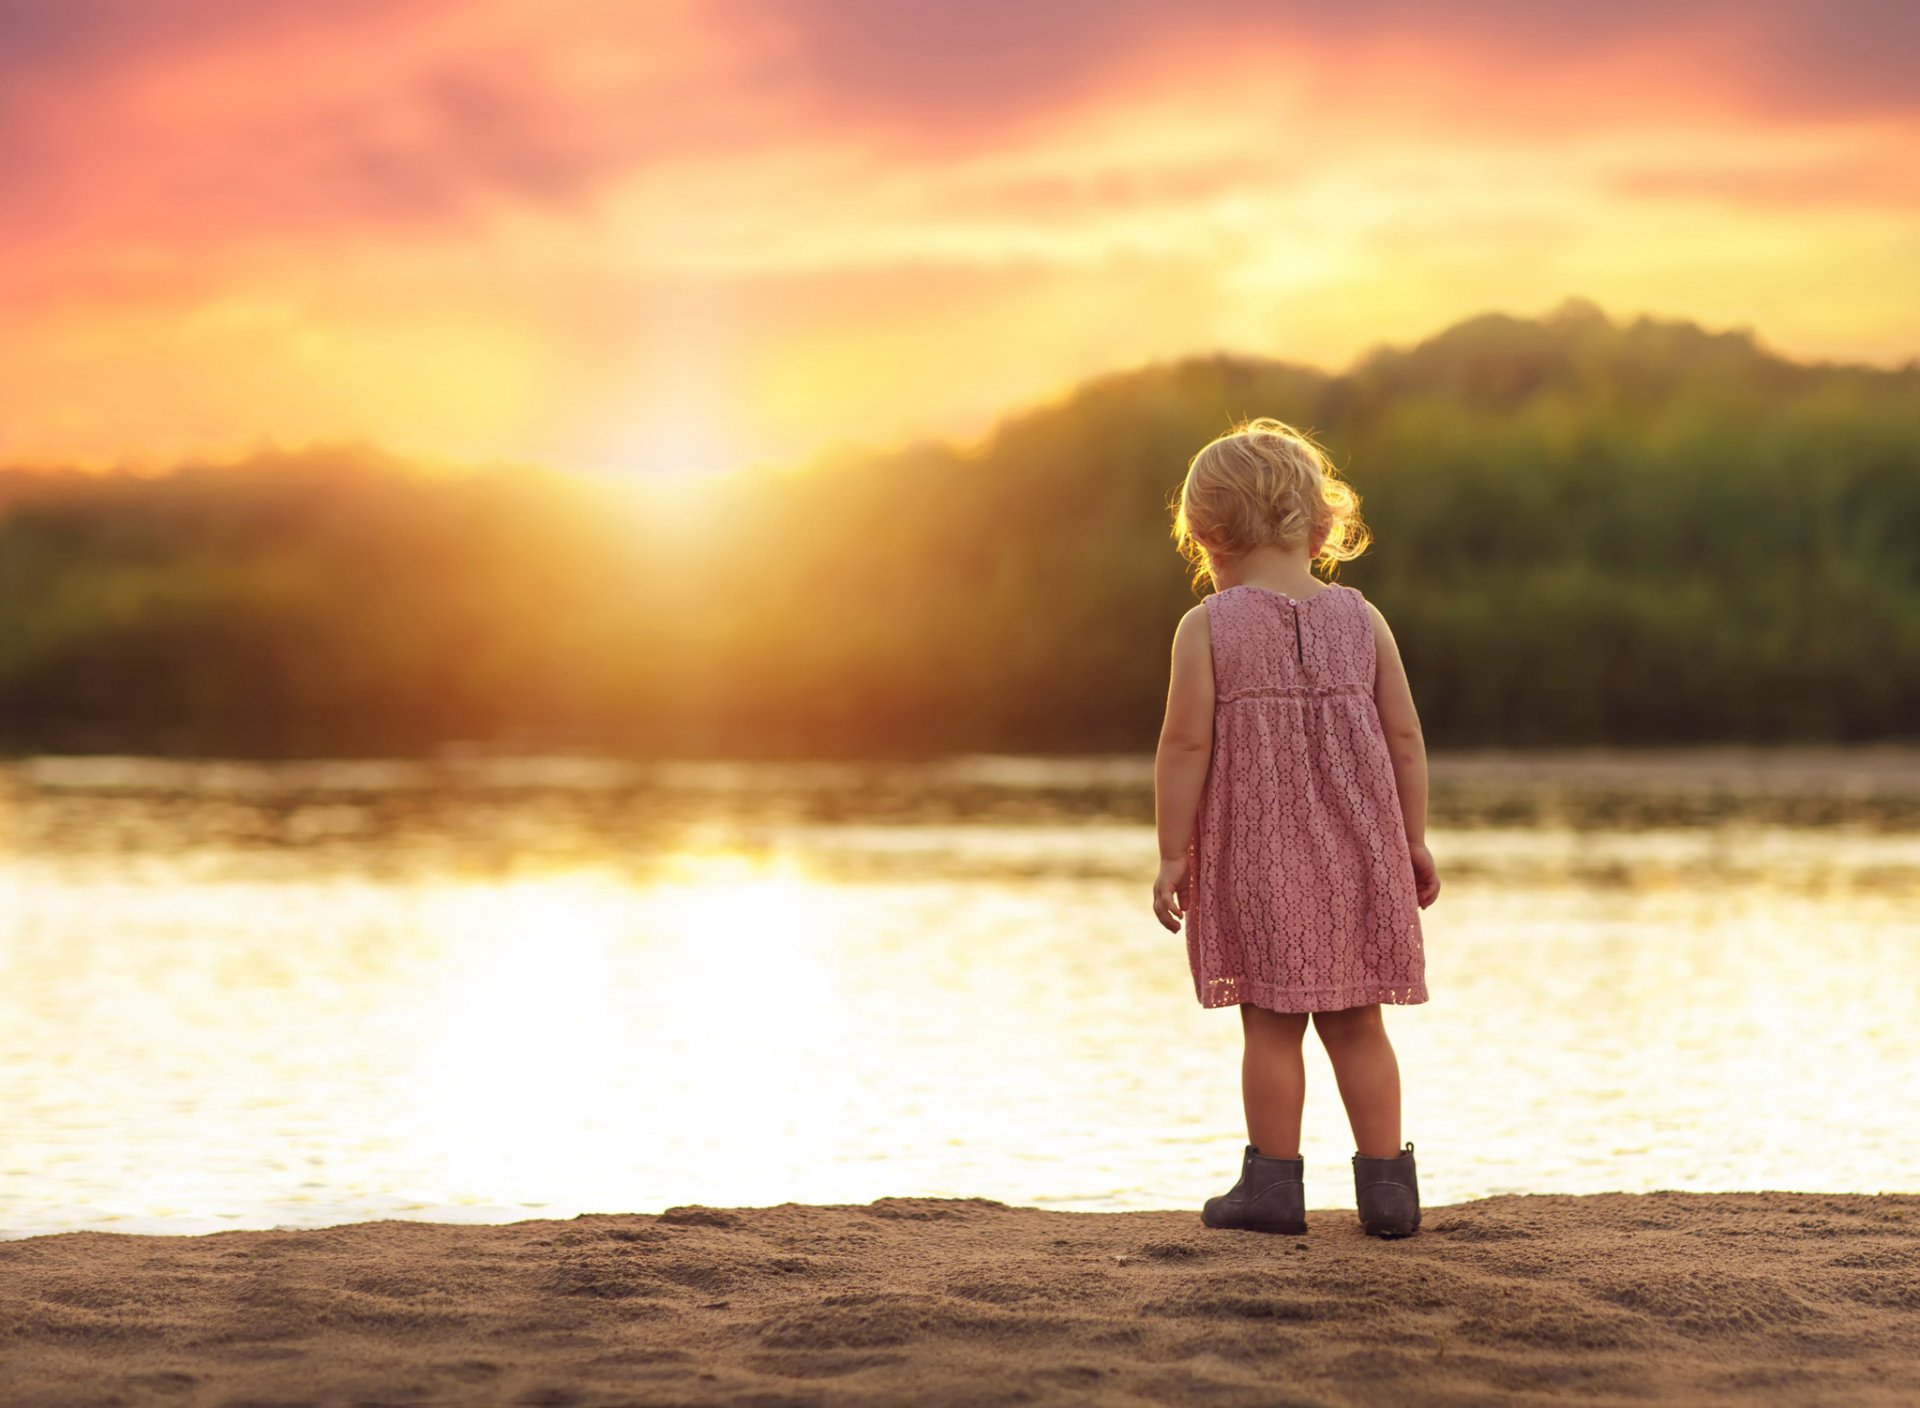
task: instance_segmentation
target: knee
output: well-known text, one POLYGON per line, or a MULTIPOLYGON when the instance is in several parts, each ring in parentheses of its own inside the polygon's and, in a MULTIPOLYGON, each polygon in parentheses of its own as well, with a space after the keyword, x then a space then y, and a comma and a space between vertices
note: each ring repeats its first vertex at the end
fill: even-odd
POLYGON ((1329 1047, 1344 1046, 1373 1041, 1384 1033, 1384 1026, 1378 1004, 1363 1007, 1313 1013, 1313 1024, 1323 1044, 1329 1047))

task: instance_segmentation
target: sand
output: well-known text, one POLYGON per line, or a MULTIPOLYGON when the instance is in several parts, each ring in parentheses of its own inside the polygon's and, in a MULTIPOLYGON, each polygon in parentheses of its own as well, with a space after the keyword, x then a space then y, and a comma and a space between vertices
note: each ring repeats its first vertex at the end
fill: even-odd
POLYGON ((543 1404, 551 1405, 1208 1404, 1752 1403, 1862 1405, 1920 1403, 1920 1196, 1771 1193, 1498 1197, 1427 1209, 1420 1235, 1392 1243, 1363 1237, 1350 1211, 1314 1211, 1302 1239, 1205 1230, 1192 1212, 1078 1213, 1018 1209, 983 1200, 885 1199, 866 1206, 705 1209, 470 1226, 386 1220, 304 1231, 235 1231, 188 1238, 77 1232, 0 1243, 0 1400, 10 1408, 50 1405, 543 1404))

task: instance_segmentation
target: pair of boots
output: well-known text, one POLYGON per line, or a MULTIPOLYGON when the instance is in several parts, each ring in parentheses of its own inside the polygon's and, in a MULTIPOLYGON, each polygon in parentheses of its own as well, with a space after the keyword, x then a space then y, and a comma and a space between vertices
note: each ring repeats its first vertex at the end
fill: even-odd
MULTIPOLYGON (((1201 1214, 1204 1225, 1215 1228, 1233 1228, 1297 1235, 1306 1233, 1302 1158, 1268 1157, 1249 1144, 1245 1151, 1240 1179, 1228 1193, 1206 1200, 1201 1214)), ((1399 1154, 1388 1158, 1353 1155, 1358 1216, 1366 1233, 1384 1237, 1411 1236, 1419 1226, 1420 1214, 1413 1144, 1410 1140, 1399 1154)))

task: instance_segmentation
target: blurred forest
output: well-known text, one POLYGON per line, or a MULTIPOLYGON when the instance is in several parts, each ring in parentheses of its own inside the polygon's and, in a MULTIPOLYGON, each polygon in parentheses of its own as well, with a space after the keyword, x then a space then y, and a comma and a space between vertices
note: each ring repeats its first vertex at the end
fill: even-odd
POLYGON ((1195 599, 1169 541, 1167 503, 1192 452, 1239 417, 1269 413, 1314 430, 1361 492, 1376 546, 1337 577, 1363 590, 1393 622, 1432 746, 1859 739, 1913 736, 1920 720, 1920 362, 1895 371, 1782 360, 1741 332, 1711 334, 1683 321, 1610 322, 1593 304, 1572 299, 1543 320, 1479 316, 1408 349, 1376 349, 1343 375, 1250 356, 1197 358, 1101 377, 964 445, 939 441, 690 483, 618 484, 516 466, 431 472, 362 445, 315 447, 151 476, 0 469, 0 749, 277 757, 411 754, 447 744, 705 756, 885 756, 946 751, 1150 751, 1156 738, 1173 624, 1195 599))

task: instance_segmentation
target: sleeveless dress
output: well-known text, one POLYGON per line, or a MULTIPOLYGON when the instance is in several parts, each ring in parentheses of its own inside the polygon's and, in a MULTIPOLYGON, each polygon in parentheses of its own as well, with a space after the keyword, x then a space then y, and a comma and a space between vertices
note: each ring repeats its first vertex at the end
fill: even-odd
POLYGON ((1196 994, 1204 1008, 1248 1003, 1279 1012, 1333 1010, 1376 1003, 1427 1002, 1422 929, 1408 842, 1391 757, 1373 695, 1376 667, 1374 624, 1366 598, 1354 588, 1333 584, 1302 600, 1259 586, 1241 584, 1206 597, 1215 686, 1214 742, 1191 847, 1192 885, 1184 926, 1196 994))

